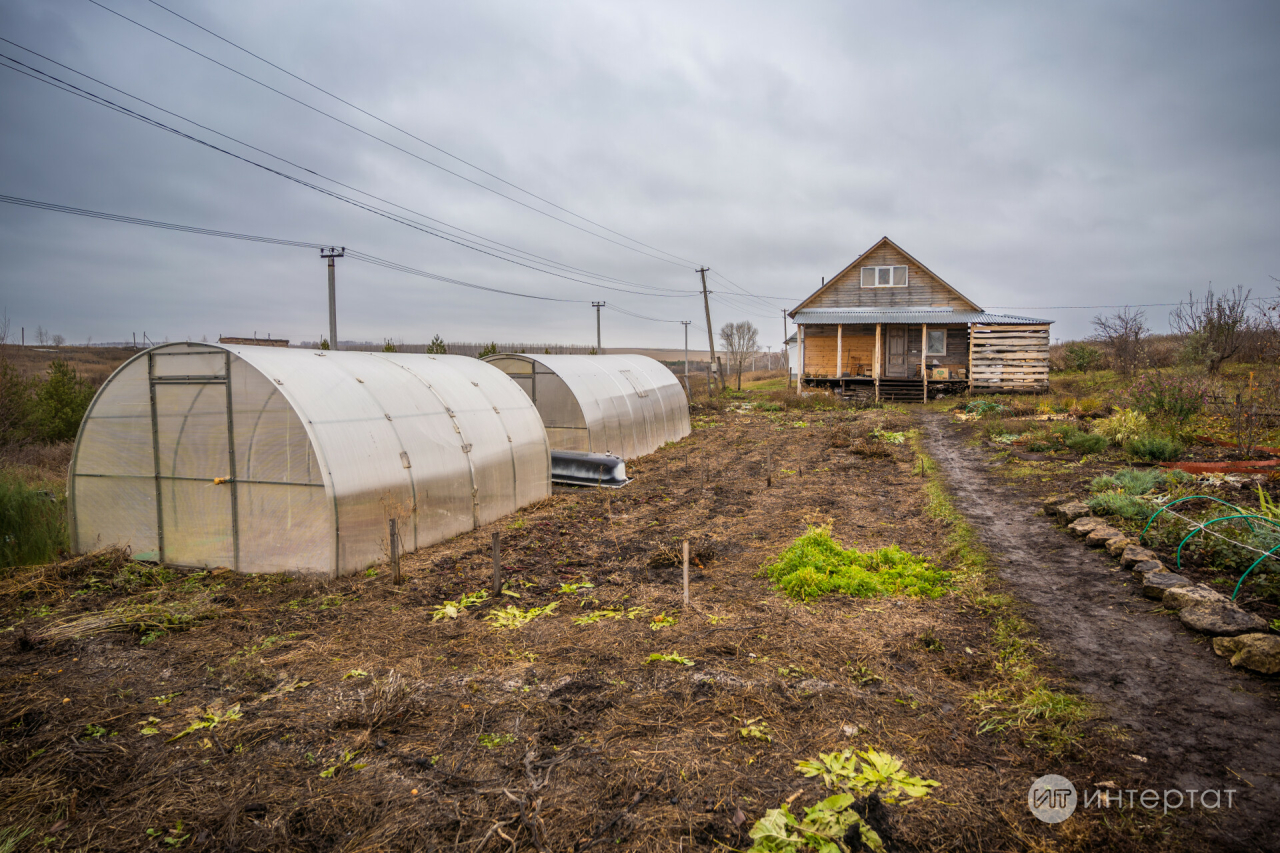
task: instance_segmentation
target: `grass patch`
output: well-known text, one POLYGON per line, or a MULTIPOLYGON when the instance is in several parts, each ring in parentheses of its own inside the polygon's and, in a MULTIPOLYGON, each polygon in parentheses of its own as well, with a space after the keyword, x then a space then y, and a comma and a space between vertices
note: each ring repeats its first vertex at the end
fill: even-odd
POLYGON ((0 471, 0 566, 14 566, 47 563, 53 561, 59 551, 65 551, 69 545, 66 515, 66 500, 47 491, 30 486, 11 471, 0 471))
POLYGON ((805 601, 833 593, 840 593, 862 598, 870 598, 901 594, 937 598, 950 589, 950 573, 938 570, 925 560, 902 550, 895 545, 865 553, 843 547, 832 538, 830 525, 810 528, 772 562, 764 565, 762 570, 779 589, 791 597, 805 601))

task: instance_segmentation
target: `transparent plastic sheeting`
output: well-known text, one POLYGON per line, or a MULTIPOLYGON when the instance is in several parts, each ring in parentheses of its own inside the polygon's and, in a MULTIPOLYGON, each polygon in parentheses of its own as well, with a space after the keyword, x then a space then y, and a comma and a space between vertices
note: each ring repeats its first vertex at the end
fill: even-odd
POLYGON ((244 572, 287 572, 331 577, 353 573, 388 558, 388 518, 396 517, 403 551, 410 551, 482 525, 550 495, 550 451, 541 420, 529 397, 503 372, 479 360, 462 356, 318 351, 272 347, 172 344, 142 352, 118 369, 97 394, 81 427, 70 471, 70 506, 73 546, 80 552, 118 542, 138 557, 193 567, 228 566, 244 572))
POLYGON ((607 453, 630 459, 651 453, 666 442, 677 441, 691 433, 687 401, 683 387, 672 372, 656 360, 641 355, 534 355, 501 353, 485 359, 513 378, 536 405, 552 449, 607 453))

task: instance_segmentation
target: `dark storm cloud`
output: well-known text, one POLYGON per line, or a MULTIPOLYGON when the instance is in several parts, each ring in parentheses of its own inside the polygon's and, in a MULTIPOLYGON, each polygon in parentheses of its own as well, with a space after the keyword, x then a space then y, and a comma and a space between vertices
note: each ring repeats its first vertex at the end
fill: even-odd
MULTIPOLYGON (((173 9, 471 162, 614 229, 724 274, 756 293, 800 299, 885 233, 985 307, 1174 302, 1189 289, 1242 284, 1264 294, 1280 271, 1276 186, 1280 185, 1280 14, 1273 3, 1077 3, 1058 9, 1022 4, 638 4, 173 2, 173 9)), ((701 300, 602 291, 508 264, 395 224, 7 71, 0 71, 0 193, 225 230, 341 244, 459 279, 539 295, 609 302, 656 318, 702 320, 701 300)), ((16 0, 0 7, 0 34, 148 100, 325 175, 468 230, 569 264, 641 284, 693 291, 693 264, 663 262, 584 234, 439 171, 243 80, 83 0, 16 0)), ((325 329, 324 266, 314 252, 154 231, 7 207, 0 208, 0 299, 16 326, 42 324, 75 339, 122 339, 145 328, 155 338, 256 332, 313 339, 325 329)), ((339 270, 342 338, 589 340, 595 329, 591 308, 477 293, 343 260, 339 270)), ((142 0, 101 2, 425 158, 561 217, 567 217, 288 79, 142 0)), ((678 345, 681 327, 607 314, 605 335, 616 344, 678 345)), ((716 281, 715 323, 749 316, 777 338, 778 313, 716 281)), ((1094 310, 1025 311, 1058 320, 1055 336, 1083 335, 1094 310)), ((3 52, 106 94, 5 44, 3 52)), ((270 159, 198 130, 197 135, 277 168, 270 159)), ((1148 317, 1161 326, 1168 309, 1152 308, 1148 317)))

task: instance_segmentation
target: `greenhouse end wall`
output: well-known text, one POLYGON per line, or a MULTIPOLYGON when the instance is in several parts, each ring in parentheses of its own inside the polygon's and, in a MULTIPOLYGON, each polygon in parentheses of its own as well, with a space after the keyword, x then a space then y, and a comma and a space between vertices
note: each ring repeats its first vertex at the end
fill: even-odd
POLYGON ((117 542, 138 558, 194 567, 229 566, 245 572, 285 572, 332 577, 356 572, 389 556, 388 519, 397 518, 401 552, 423 547, 491 521, 550 495, 550 451, 540 417, 528 397, 498 369, 464 356, 316 351, 268 347, 172 343, 138 354, 114 373, 93 400, 77 438, 68 482, 72 545, 81 552, 117 542))
POLYGON ((670 370, 656 360, 641 355, 538 355, 503 353, 485 359, 508 374, 531 399, 543 421, 552 450, 610 453, 626 459, 647 455, 668 442, 677 441, 691 433, 688 403, 682 384, 670 370))

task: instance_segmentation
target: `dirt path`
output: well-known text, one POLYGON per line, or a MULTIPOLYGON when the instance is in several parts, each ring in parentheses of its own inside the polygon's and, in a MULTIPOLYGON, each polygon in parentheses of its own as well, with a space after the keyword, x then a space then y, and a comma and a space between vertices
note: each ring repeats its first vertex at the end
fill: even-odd
MULTIPOLYGON (((1103 553, 1088 548, 1037 512, 1038 507, 1015 495, 990 474, 986 452, 962 444, 958 432, 945 416, 928 414, 922 423, 925 446, 944 472, 958 506, 976 528, 1017 598, 1030 605, 1027 612, 1059 667, 1120 726, 1132 731, 1132 740, 1122 748, 1148 759, 1134 774, 1153 790, 1235 790, 1234 809, 1179 811, 1189 817, 1194 834, 1221 850, 1280 850, 1280 741, 1274 729, 1280 714, 1280 691, 1275 682, 1234 671, 1213 653, 1209 645, 1168 616, 1152 613, 1154 603, 1142 598, 1125 571, 1103 553)), ((1079 790, 1102 780, 1073 780, 1079 790)))

